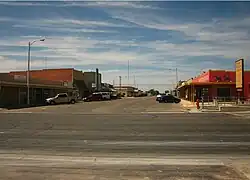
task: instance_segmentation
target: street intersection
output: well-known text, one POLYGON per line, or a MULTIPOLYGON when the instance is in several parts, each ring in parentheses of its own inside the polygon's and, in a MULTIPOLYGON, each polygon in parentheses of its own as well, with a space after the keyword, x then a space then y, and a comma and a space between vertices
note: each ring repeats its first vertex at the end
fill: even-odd
POLYGON ((250 120, 224 113, 188 113, 178 104, 159 104, 152 98, 131 98, 114 101, 83 103, 72 105, 63 105, 14 110, 0 113, 0 179, 53 179, 172 179, 187 179, 226 180, 230 179, 245 180, 249 175, 250 155, 250 120))

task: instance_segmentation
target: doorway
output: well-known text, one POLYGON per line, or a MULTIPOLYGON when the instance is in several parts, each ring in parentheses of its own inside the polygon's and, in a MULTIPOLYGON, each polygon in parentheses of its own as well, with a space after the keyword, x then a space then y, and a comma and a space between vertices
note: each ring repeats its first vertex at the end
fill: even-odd
POLYGON ((231 93, 231 92, 230 88, 217 88, 217 97, 224 97, 228 99, 229 97, 230 99, 231 93))

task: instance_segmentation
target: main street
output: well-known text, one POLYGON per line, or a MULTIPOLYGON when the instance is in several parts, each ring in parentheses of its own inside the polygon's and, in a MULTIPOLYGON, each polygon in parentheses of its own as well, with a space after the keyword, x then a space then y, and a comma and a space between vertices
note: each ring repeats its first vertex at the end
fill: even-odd
POLYGON ((153 179, 169 179, 173 180, 182 179, 200 179, 213 180, 230 179, 241 180, 248 179, 244 173, 248 169, 239 167, 250 165, 250 121, 248 120, 225 114, 192 114, 186 113, 179 107, 179 113, 170 113, 166 114, 160 113, 162 107, 173 109, 177 112, 178 104, 157 104, 161 109, 157 109, 156 103, 152 104, 153 109, 149 107, 149 98, 142 103, 137 102, 140 107, 137 112, 133 109, 136 99, 133 104, 128 100, 120 101, 120 107, 128 106, 126 110, 111 113, 111 109, 105 113, 100 111, 100 106, 94 108, 93 102, 88 105, 97 111, 89 114, 74 113, 72 109, 79 113, 81 104, 75 106, 49 107, 41 112, 36 109, 14 112, 0 113, 0 179, 63 179, 153 179), (146 113, 152 110, 156 113, 146 113))

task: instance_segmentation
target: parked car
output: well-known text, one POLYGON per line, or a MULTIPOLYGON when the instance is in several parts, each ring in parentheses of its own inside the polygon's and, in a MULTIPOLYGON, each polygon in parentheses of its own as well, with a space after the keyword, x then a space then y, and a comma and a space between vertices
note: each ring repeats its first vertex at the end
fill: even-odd
POLYGON ((111 94, 108 92, 96 92, 92 94, 101 94, 103 100, 110 100, 111 98, 111 94))
POLYGON ((46 99, 46 103, 51 105, 58 104, 68 103, 75 104, 76 102, 76 97, 74 96, 69 96, 68 93, 60 93, 58 94, 54 97, 48 98, 46 99))
POLYGON ((102 95, 97 93, 93 93, 93 94, 88 96, 88 97, 83 98, 83 101, 87 102, 94 101, 99 101, 103 100, 103 99, 102 95))
POLYGON ((156 101, 159 101, 162 97, 163 96, 167 95, 165 94, 161 94, 163 93, 159 94, 156 96, 156 101))
POLYGON ((170 94, 168 95, 163 95, 159 98, 156 99, 156 101, 158 101, 160 103, 164 102, 167 103, 180 103, 181 99, 178 98, 170 94))

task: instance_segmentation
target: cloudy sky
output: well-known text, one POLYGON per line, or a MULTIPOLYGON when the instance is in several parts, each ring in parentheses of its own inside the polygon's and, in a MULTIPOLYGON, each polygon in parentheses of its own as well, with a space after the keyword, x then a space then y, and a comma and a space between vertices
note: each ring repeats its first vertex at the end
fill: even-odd
POLYGON ((243 57, 246 61, 246 69, 250 64, 249 58, 250 50, 250 2, 123 2, 91 2, 32 2, 0 2, 0 72, 15 70, 25 70, 27 66, 27 58, 28 42, 45 37, 45 42, 35 42, 31 48, 32 69, 72 67, 79 70, 87 71, 94 70, 98 67, 103 75, 103 81, 119 83, 118 76, 122 76, 122 84, 137 84, 141 89, 156 88, 162 90, 172 87, 176 80, 174 68, 178 68, 178 80, 184 80, 190 78, 207 69, 233 69, 235 60, 243 57), (130 69, 130 77, 128 82, 128 61, 130 69))

